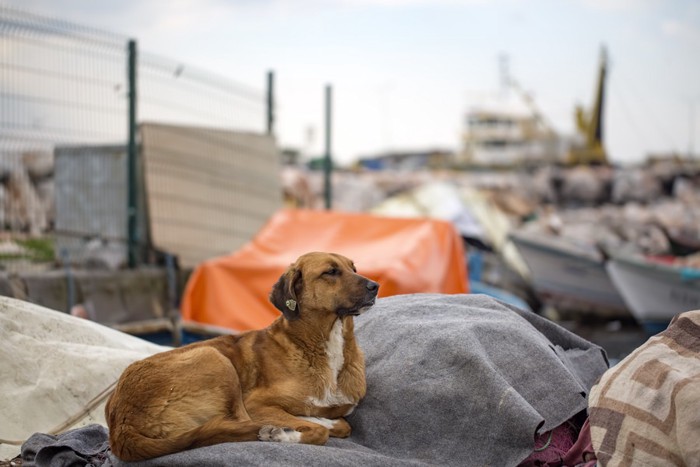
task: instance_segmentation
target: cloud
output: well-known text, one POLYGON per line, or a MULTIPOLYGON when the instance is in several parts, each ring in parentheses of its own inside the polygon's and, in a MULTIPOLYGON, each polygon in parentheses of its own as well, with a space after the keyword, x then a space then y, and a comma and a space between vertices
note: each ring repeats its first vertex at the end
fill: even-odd
POLYGON ((215 0, 173 0, 165 1, 157 1, 141 2, 136 4, 134 8, 147 10, 142 14, 153 19, 154 33, 177 33, 182 34, 209 29, 230 17, 234 10, 224 2, 215 0))
POLYGON ((403 7, 421 5, 433 6, 438 5, 456 6, 480 4, 484 4, 488 3, 488 0, 338 0, 334 1, 339 5, 358 6, 372 6, 395 7, 403 7))
POLYGON ((678 20, 669 19, 662 22, 661 27, 662 32, 669 37, 678 39, 686 42, 695 47, 700 47, 700 29, 689 24, 678 20))
POLYGON ((627 11, 631 10, 646 9, 661 4, 661 0, 581 0, 581 3, 585 6, 595 9, 609 11, 627 11))

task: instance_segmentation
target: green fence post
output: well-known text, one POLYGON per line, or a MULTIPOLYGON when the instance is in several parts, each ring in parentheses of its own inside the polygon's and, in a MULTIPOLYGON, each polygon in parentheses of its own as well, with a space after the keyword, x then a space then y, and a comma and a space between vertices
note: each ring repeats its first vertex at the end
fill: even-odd
POLYGON ((268 71, 267 76, 267 108, 266 125, 267 135, 273 135, 274 131, 274 122, 275 118, 274 111, 274 71, 268 71))
POLYGON ((138 261, 137 208, 137 134, 136 111, 137 98, 136 93, 136 59, 137 49, 135 40, 129 40, 128 45, 128 145, 127 152, 127 190, 128 194, 127 207, 127 218, 128 230, 127 234, 128 244, 128 264, 129 268, 133 268, 137 266, 138 261))
POLYGON ((325 92, 325 149, 324 172, 324 188, 325 206, 328 211, 332 208, 332 186, 331 182, 332 166, 331 143, 332 104, 332 90, 331 85, 326 85, 325 92))

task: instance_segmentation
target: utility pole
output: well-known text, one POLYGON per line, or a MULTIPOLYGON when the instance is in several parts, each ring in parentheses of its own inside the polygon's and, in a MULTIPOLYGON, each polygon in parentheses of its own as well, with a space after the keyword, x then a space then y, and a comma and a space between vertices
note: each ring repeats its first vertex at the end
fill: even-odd
POLYGON ((502 99, 507 99, 511 85, 511 80, 509 64, 510 60, 508 54, 504 53, 500 53, 498 57, 499 72, 500 84, 500 93, 502 99))
POLYGON ((275 119, 274 110, 274 71, 268 71, 267 76, 267 105, 266 126, 266 130, 268 135, 274 135, 274 123, 275 119))
POLYGON ((332 104, 332 89, 330 84, 327 84, 325 90, 325 147, 324 170, 324 188, 325 206, 328 211, 332 208, 332 189, 331 182, 332 166, 331 143, 332 104))
POLYGON ((689 144, 688 155, 689 159, 694 159, 694 140, 695 118, 695 100, 691 99, 689 103, 689 144))
POLYGON ((137 177, 137 138, 136 107, 137 103, 136 90, 136 73, 137 59, 136 61, 137 48, 135 40, 129 40, 128 45, 128 135, 127 162, 127 189, 128 193, 127 206, 127 240, 128 262, 129 268, 136 268, 138 261, 138 256, 137 208, 138 204, 137 177))

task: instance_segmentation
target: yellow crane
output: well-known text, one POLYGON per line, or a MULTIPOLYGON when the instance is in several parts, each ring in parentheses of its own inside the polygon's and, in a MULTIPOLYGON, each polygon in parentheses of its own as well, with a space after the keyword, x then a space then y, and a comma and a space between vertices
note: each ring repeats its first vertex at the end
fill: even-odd
POLYGON ((604 146, 603 129, 603 117, 605 90, 605 83, 607 68, 607 53, 604 45, 601 50, 598 73, 598 78, 594 96, 593 107, 587 112, 581 105, 576 106, 575 115, 576 127, 581 138, 573 144, 567 155, 567 163, 571 165, 584 164, 608 164, 607 154, 604 146))

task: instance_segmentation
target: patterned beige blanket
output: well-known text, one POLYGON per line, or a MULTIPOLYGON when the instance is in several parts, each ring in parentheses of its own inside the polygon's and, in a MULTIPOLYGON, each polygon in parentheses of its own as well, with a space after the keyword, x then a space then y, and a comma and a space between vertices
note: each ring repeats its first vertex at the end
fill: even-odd
POLYGON ((593 446, 601 465, 614 466, 641 465, 645 466, 658 465, 700 465, 700 309, 680 314, 673 319, 667 330, 653 337, 617 365, 606 372, 590 392, 589 405, 589 415, 593 446))

